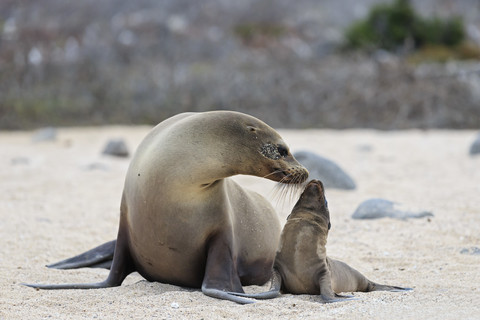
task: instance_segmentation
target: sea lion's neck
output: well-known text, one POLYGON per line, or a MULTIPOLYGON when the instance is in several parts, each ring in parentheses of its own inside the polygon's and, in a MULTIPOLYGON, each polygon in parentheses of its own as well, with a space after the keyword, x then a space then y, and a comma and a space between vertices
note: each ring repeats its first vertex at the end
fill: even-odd
POLYGON ((316 225, 316 227, 320 229, 322 233, 327 234, 328 232, 328 223, 323 215, 315 214, 309 211, 305 210, 299 210, 297 211, 293 211, 287 218, 287 222, 302 221, 310 223, 316 225))

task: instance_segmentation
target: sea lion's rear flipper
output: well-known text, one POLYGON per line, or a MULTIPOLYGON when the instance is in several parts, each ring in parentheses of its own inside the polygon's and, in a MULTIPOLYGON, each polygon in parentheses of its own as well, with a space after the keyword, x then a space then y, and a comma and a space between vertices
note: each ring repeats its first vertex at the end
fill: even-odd
POLYGON ((258 299, 272 299, 277 297, 280 295, 280 291, 282 282, 281 274, 277 271, 279 270, 274 269, 272 275, 271 281, 271 285, 269 291, 258 293, 248 294, 244 293, 230 292, 228 293, 238 296, 258 299))
POLYGON ((109 274, 106 280, 101 282, 95 283, 60 284, 29 284, 21 283, 23 285, 37 289, 53 290, 56 289, 93 289, 120 286, 123 281, 127 276, 129 274, 135 270, 134 264, 130 254, 126 239, 126 233, 121 231, 120 229, 117 241, 106 243, 110 245, 116 242, 116 245, 114 249, 115 253, 109 274))
POLYGON ((412 288, 402 287, 395 286, 385 285, 374 283, 372 282, 370 288, 371 286, 371 290, 368 291, 385 291, 398 292, 409 291, 413 290, 412 288))
POLYGON ((116 244, 116 240, 112 240, 88 251, 73 257, 51 264, 47 265, 48 268, 63 269, 73 269, 85 267, 96 268, 101 268, 110 269, 113 260, 114 252, 116 244))
POLYGON ((48 290, 69 289, 90 289, 103 288, 112 287, 115 285, 109 285, 106 280, 105 281, 97 283, 93 283, 71 284, 34 284, 20 283, 23 285, 36 289, 48 290))
POLYGON ((255 301, 237 296, 230 293, 232 291, 244 293, 241 283, 240 278, 237 273, 235 263, 231 255, 232 251, 230 241, 224 238, 220 235, 218 235, 210 240, 208 250, 204 277, 201 290, 206 295, 215 298, 232 301, 241 304, 247 304, 254 303, 255 301))

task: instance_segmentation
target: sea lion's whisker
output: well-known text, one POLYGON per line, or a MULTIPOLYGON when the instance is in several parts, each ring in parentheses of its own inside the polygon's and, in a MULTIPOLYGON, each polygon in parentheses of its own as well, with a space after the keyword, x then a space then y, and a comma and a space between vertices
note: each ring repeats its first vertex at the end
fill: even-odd
POLYGON ((274 201, 275 199, 277 206, 282 198, 283 200, 283 197, 282 196, 286 187, 286 184, 280 182, 276 184, 272 190, 273 190, 272 198, 274 201))
POLYGON ((275 184, 274 188, 271 190, 272 194, 271 195, 272 199, 280 199, 281 190, 284 188, 284 184, 280 183, 275 184))
POLYGON ((273 199, 276 200, 276 205, 279 206, 284 207, 286 201, 292 202, 297 197, 299 193, 303 188, 304 184, 299 182, 303 179, 299 176, 293 173, 288 175, 281 179, 277 185, 275 186, 274 191, 273 199), (284 183, 284 181, 288 181, 288 183, 284 183), (281 206, 280 204, 281 201, 281 206))
POLYGON ((275 174, 283 172, 280 170, 276 170, 264 176, 262 176, 262 178, 266 178, 270 176, 275 174))

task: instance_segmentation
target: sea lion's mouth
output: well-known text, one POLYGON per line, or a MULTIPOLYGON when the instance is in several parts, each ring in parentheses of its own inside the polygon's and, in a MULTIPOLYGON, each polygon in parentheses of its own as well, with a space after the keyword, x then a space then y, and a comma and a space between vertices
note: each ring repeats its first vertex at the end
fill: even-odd
POLYGON ((274 177, 278 179, 277 181, 281 183, 288 184, 300 184, 306 181, 308 177, 308 171, 304 168, 298 168, 292 167, 285 170, 280 169, 278 168, 274 169, 274 174, 272 174, 272 177, 274 177))
POLYGON ((318 193, 323 188, 323 184, 318 180, 314 180, 316 179, 309 181, 305 189, 306 191, 308 188, 312 188, 315 187, 318 193))

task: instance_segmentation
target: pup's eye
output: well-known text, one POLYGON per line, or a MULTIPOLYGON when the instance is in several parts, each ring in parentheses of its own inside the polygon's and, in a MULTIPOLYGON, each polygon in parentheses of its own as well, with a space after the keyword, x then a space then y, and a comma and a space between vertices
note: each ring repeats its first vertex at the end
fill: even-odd
POLYGON ((277 147, 279 154, 283 157, 289 156, 288 155, 288 150, 284 147, 280 145, 277 147))
POLYGON ((329 221, 328 226, 328 230, 332 229, 331 228, 331 223, 329 221))
POLYGON ((329 208, 328 207, 328 202, 329 201, 325 200, 325 207, 329 208))

